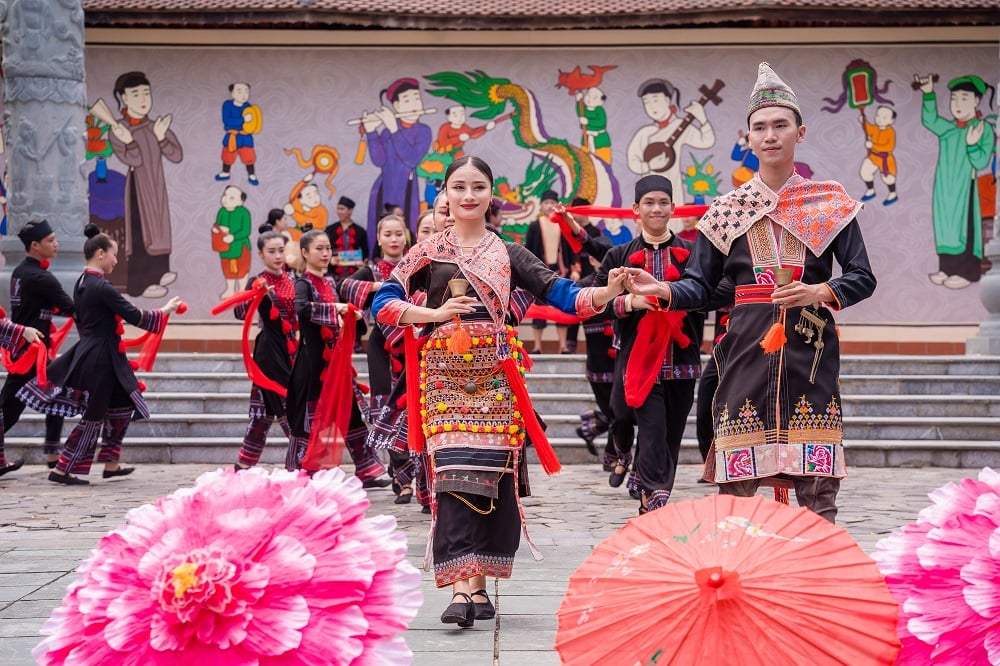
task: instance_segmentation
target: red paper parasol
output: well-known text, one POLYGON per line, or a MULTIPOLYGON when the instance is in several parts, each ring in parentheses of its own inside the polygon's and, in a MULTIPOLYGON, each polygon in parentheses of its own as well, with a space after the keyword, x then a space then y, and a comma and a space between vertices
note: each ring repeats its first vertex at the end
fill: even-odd
POLYGON ((714 494, 698 501, 677 502, 632 520, 601 544, 571 577, 568 590, 559 610, 555 646, 565 664, 719 666, 862 664, 892 664, 900 647, 896 634, 897 606, 876 566, 846 532, 805 509, 790 507, 759 497, 744 498, 714 494))

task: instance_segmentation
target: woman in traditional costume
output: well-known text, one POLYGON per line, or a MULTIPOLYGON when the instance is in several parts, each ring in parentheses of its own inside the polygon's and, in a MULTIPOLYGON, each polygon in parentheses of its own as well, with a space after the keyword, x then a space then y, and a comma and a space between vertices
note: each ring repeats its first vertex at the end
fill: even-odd
MULTIPOLYGON (((263 451, 268 431, 276 419, 287 438, 291 439, 291 432, 286 414, 285 397, 292 365, 298 346, 297 336, 298 326, 295 309, 295 292, 294 279, 285 269, 285 247, 287 239, 269 224, 260 226, 257 243, 258 252, 264 264, 264 270, 247 281, 246 290, 253 290, 258 284, 267 290, 267 296, 261 299, 258 306, 260 329, 255 341, 252 360, 256 370, 251 390, 248 426, 235 468, 239 471, 257 465, 263 451)), ((254 299, 248 299, 236 306, 234 313, 237 319, 244 321, 254 299)))
POLYGON ((123 322, 158 335, 164 330, 167 315, 177 310, 182 303, 176 296, 160 309, 140 310, 131 303, 105 278, 117 264, 118 244, 92 224, 88 224, 84 232, 87 238, 83 248, 87 267, 74 286, 74 301, 79 342, 49 366, 47 380, 44 384, 36 377, 16 394, 28 406, 43 413, 67 416, 82 414, 82 418, 68 437, 56 466, 48 477, 50 481, 67 485, 87 485, 88 481, 72 474, 89 474, 99 436, 104 435, 97 461, 105 463, 103 479, 124 476, 133 472, 135 467, 120 467, 119 462, 122 443, 131 420, 150 416, 137 379, 125 353, 123 322))
MULTIPOLYGON (((341 315, 347 312, 348 304, 339 302, 333 279, 326 274, 332 254, 329 239, 322 229, 307 229, 300 239, 300 250, 305 268, 295 282, 295 307, 300 329, 300 341, 289 382, 286 406, 292 436, 286 458, 286 468, 290 470, 301 469, 323 387, 322 377, 341 332, 341 315)), ((356 382, 352 382, 354 395, 349 424, 345 439, 347 448, 355 465, 355 474, 366 488, 389 486, 391 482, 384 474, 385 468, 372 448, 367 445, 367 402, 356 382)))
POLYGON ((624 272, 612 274, 607 287, 584 289, 550 271, 523 246, 503 241, 486 227, 486 215, 492 199, 493 179, 489 166, 480 158, 465 156, 452 163, 445 175, 445 188, 455 226, 420 243, 409 252, 374 298, 372 311, 379 323, 391 325, 426 324, 427 337, 417 363, 408 352, 408 401, 412 436, 415 416, 432 459, 434 516, 430 540, 437 587, 453 586, 453 599, 440 620, 466 627, 493 616, 494 609, 485 590, 485 576, 510 577, 523 519, 517 492, 525 490, 519 464, 527 432, 547 472, 558 471, 558 462, 532 409, 523 378, 523 347, 508 319, 512 289, 520 286, 542 301, 583 318, 598 314, 622 289, 624 272), (417 306, 406 299, 419 289, 427 293, 426 306, 417 306))

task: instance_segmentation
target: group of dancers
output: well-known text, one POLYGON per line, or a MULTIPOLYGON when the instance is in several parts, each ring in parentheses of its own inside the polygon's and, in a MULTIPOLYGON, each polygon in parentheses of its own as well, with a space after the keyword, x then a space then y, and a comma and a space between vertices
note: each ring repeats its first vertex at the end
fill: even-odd
MULTIPOLYGON (((869 297, 876 286, 856 217, 861 207, 837 183, 808 181, 794 172, 794 149, 806 136, 795 93, 763 62, 747 107, 748 142, 760 159, 760 171, 749 183, 715 200, 699 225, 701 235, 692 243, 667 227, 674 207, 673 183, 660 175, 645 175, 636 182, 632 211, 640 233, 631 242, 610 249, 561 206, 565 234, 588 246, 596 270, 581 284, 560 276, 522 245, 504 241, 492 226, 494 178, 486 161, 465 155, 448 166, 439 198, 419 217, 411 246, 405 220, 390 214, 377 224, 378 259, 355 271, 330 266, 335 244, 342 251, 345 234, 307 228, 298 240, 297 276, 286 266, 286 237, 265 224, 256 243, 264 268, 233 301, 238 319, 259 314, 259 331, 251 360, 250 420, 235 466, 238 471, 258 464, 270 426, 277 420, 289 441, 284 466, 291 471, 306 467, 318 431, 326 428, 331 405, 350 400, 350 421, 338 424, 357 476, 367 489, 392 485, 400 505, 416 500, 432 517, 425 566, 433 565, 436 584, 453 590, 440 621, 466 628, 496 613, 485 588, 486 576, 509 578, 522 531, 534 555, 520 499, 530 492, 523 449, 530 443, 547 473, 560 469, 523 379, 530 363, 516 329, 534 301, 584 321, 588 342, 588 374, 600 409, 580 429, 589 445, 600 431, 610 431, 604 461, 612 487, 627 481, 642 514, 666 505, 673 488, 681 441, 699 376, 703 312, 732 303, 727 330, 715 346, 712 364, 714 395, 699 396, 711 420, 705 477, 726 493, 752 495, 762 483, 794 489, 798 502, 833 522, 840 479, 844 476, 838 342, 831 312, 869 297), (367 348, 371 388, 328 381, 353 335, 357 313, 366 311, 373 328, 367 348), (388 451, 388 470, 378 451, 388 451)), ((29 256, 13 284, 21 285, 12 320, 0 322, 0 344, 16 356, 47 334, 51 313, 75 315, 82 341, 50 365, 46 382, 26 371, 4 386, 4 427, 21 412, 9 396, 56 417, 83 414, 58 457, 47 443, 53 482, 83 485, 100 434, 105 477, 129 474, 117 461, 129 420, 149 415, 121 343, 122 321, 156 332, 180 302, 172 299, 163 309, 142 311, 129 304, 103 277, 115 266, 117 248, 112 240, 90 228, 84 251, 88 263, 70 302, 40 266, 55 237, 43 222, 21 230, 29 256), (28 288, 29 274, 48 281, 49 303, 28 288)), ((1 458, 2 474, 16 469, 1 458)))
POLYGON ((161 336, 168 316, 183 304, 176 296, 160 309, 141 310, 128 301, 106 278, 117 265, 118 244, 94 225, 86 226, 83 250, 86 268, 75 284, 72 300, 63 290, 57 278, 46 270, 59 249, 56 235, 46 220, 30 221, 18 233, 28 255, 11 274, 11 317, 0 320, 0 345, 8 352, 5 356, 8 374, 2 393, 3 431, 0 435, 0 477, 23 466, 23 459, 7 463, 1 437, 17 422, 26 405, 46 414, 45 452, 52 482, 67 485, 86 485, 90 482, 78 475, 88 475, 96 453, 98 462, 104 463, 103 479, 130 475, 135 468, 120 466, 121 446, 131 420, 150 416, 133 368, 125 354, 124 323, 161 336), (49 364, 49 350, 53 347, 53 315, 74 318, 80 341, 49 364), (59 444, 64 416, 82 416, 60 449, 59 444))

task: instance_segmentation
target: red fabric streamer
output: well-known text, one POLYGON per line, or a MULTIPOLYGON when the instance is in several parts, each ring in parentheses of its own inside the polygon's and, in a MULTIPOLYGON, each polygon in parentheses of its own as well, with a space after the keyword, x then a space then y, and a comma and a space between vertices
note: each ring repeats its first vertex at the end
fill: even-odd
MULTIPOLYGON (((591 205, 570 207, 566 209, 572 214, 598 218, 608 218, 635 219, 637 216, 631 208, 619 208, 591 205)), ((702 204, 682 204, 676 206, 672 214, 673 218, 690 217, 701 217, 708 210, 709 206, 702 204)))
POLYGON ((404 333, 404 355, 406 375, 407 445, 412 452, 420 453, 424 450, 425 440, 422 428, 422 421, 420 410, 420 373, 419 368, 420 356, 419 351, 421 344, 417 340, 412 326, 406 326, 404 333))
POLYGON ((148 330, 136 338, 128 340, 122 339, 119 344, 126 349, 137 346, 141 346, 146 344, 152 335, 148 330))
POLYGON ((309 472, 340 466, 348 432, 354 399, 353 388, 352 356, 359 310, 354 305, 348 305, 348 312, 344 315, 340 337, 335 344, 332 355, 323 373, 321 394, 318 399, 306 453, 301 467, 309 472))
POLYGON ((511 357, 506 357, 501 364, 512 390, 517 399, 517 405, 524 421, 526 433, 535 449, 544 470, 549 476, 561 471, 561 465, 556 454, 537 419, 526 384, 515 360, 511 357))
POLYGON ((34 365, 39 385, 43 387, 47 386, 47 354, 44 344, 39 338, 30 343, 21 356, 16 362, 12 360, 10 352, 6 349, 2 349, 2 361, 8 373, 13 374, 26 374, 34 365))
POLYGON ((50 345, 48 351, 49 359, 54 360, 60 347, 67 336, 74 323, 74 318, 69 318, 61 327, 57 327, 50 335, 50 345))
POLYGON ((627 362, 625 377, 625 393, 626 403, 632 407, 638 407, 642 405, 656 381, 669 346, 673 341, 685 349, 691 342, 690 338, 683 332, 682 323, 687 313, 670 311, 651 310, 646 312, 637 327, 636 338, 627 362))
POLYGON ((578 324, 582 321, 579 317, 565 313, 558 309, 552 306, 532 303, 527 310, 523 319, 542 319, 559 324, 578 324))
MULTIPOLYGON (((138 369, 148 372, 152 371, 170 316, 169 314, 163 314, 163 323, 160 331, 156 333, 147 332, 147 335, 142 336, 145 340, 140 351, 137 359, 138 369)), ((181 314, 187 310, 186 305, 182 302, 177 309, 177 313, 181 314)))
MULTIPOLYGON (((550 222, 558 224, 562 236, 568 243, 573 252, 577 254, 582 250, 582 243, 575 237, 565 217, 560 213, 555 211, 549 216, 550 222)), ((569 212, 573 213, 573 210, 567 209, 569 212)))
MULTIPOLYGON (((251 301, 244 318, 242 330, 241 345, 241 351, 247 376, 252 383, 264 389, 269 390, 283 397, 287 397, 287 388, 266 376, 254 359, 250 347, 250 329, 254 320, 260 304, 267 295, 267 283, 262 279, 257 279, 250 290, 241 291, 212 308, 212 314, 216 315, 225 310, 236 306, 248 300, 251 301)), ((272 308, 272 314, 278 310, 272 308)))

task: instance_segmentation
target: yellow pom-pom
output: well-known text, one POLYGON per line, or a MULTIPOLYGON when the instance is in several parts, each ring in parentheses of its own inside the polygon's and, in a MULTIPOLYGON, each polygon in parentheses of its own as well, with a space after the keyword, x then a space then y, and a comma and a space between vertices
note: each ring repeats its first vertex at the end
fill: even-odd
POLYGON ((473 360, 473 354, 470 353, 466 353, 462 355, 463 359, 468 362, 473 360))
POLYGON ((516 434, 518 431, 518 427, 515 425, 510 425, 508 428, 509 433, 512 434, 516 434))
POLYGON ((497 393, 494 398, 498 401, 502 401, 504 397, 505 396, 501 393, 497 393))
POLYGON ((478 425, 475 425, 471 426, 471 431, 474 433, 478 433, 479 431, 479 427, 478 425))
POLYGON ((462 423, 464 424, 459 424, 458 429, 463 432, 467 431, 467 427, 466 424, 462 423))
POLYGON ((443 402, 439 402, 437 405, 437 410, 442 412, 446 410, 447 409, 447 405, 443 402))
POLYGON ((445 432, 451 432, 452 430, 452 424, 448 423, 443 426, 445 432))

